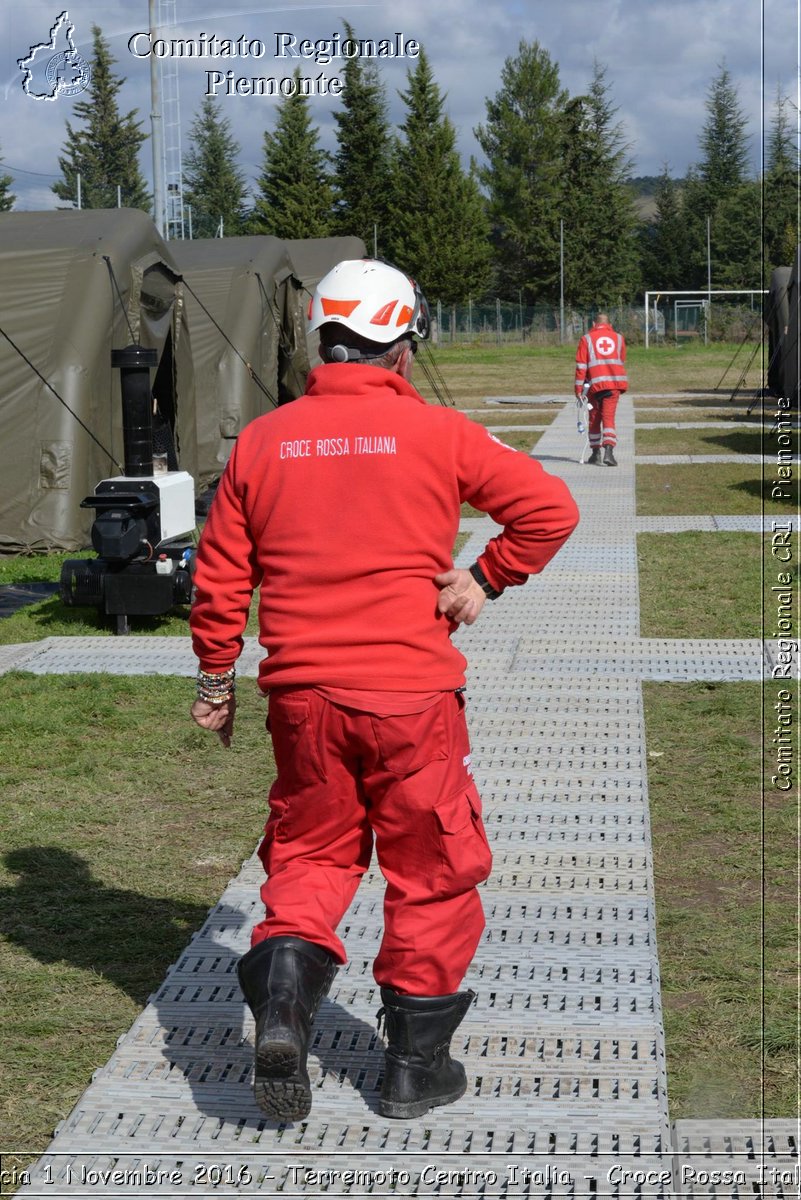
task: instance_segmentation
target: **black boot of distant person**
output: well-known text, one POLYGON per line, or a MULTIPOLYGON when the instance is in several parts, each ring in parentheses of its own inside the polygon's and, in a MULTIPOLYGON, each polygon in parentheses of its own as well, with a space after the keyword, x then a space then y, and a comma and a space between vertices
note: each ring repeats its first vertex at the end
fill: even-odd
POLYGON ((601 465, 601 452, 600 447, 594 447, 587 461, 587 465, 601 465))
POLYGON ((614 455, 613 448, 611 445, 606 445, 603 449, 603 464, 609 466, 618 466, 617 461, 614 455))

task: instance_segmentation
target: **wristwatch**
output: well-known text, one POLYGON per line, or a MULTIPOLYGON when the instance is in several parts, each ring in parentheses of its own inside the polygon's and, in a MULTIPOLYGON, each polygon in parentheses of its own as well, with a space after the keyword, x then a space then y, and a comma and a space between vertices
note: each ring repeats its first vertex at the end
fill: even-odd
POLYGON ((488 599, 493 600, 497 599, 502 593, 494 588, 490 584, 477 562, 469 566, 469 571, 472 576, 479 585, 488 599))

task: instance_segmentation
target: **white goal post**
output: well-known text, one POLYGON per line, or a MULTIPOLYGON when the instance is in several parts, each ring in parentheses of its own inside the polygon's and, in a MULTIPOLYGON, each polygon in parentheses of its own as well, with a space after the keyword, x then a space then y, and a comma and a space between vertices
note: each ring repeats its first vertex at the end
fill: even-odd
POLYGON ((694 296, 705 297, 709 300, 714 296, 729 296, 744 295, 751 296, 758 295, 763 296, 768 294, 768 289, 757 289, 719 290, 699 289, 697 290, 677 290, 672 291, 650 290, 645 292, 644 314, 645 348, 649 348, 649 317, 650 297, 654 295, 654 324, 656 325, 657 302, 660 298, 670 296, 694 296))

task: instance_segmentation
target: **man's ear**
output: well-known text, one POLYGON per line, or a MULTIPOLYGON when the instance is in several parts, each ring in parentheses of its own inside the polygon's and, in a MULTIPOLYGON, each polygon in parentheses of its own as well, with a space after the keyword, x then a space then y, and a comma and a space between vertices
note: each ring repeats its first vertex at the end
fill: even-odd
POLYGON ((397 361, 395 369, 398 374, 407 381, 411 379, 414 356, 411 345, 408 341, 405 341, 401 353, 397 361))

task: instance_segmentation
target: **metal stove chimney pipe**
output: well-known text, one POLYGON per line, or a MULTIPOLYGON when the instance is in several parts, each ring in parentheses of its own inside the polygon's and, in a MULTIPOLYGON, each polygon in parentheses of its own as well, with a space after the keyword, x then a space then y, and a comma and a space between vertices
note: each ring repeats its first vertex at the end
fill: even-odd
POLYGON ((137 478, 153 476, 153 452, 152 399, 149 368, 158 366, 158 350, 131 345, 121 350, 112 350, 111 361, 113 367, 121 370, 121 381, 125 475, 137 478))

